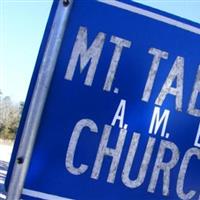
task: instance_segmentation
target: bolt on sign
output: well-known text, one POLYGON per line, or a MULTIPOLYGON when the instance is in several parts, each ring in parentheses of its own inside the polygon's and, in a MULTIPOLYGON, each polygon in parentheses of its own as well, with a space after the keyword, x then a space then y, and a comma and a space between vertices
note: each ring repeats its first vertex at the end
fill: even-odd
POLYGON ((7 178, 8 200, 19 199, 33 199, 64 200, 68 199, 81 200, 121 200, 140 199, 156 200, 200 200, 200 128, 199 124, 200 106, 200 25, 189 21, 127 0, 75 0, 70 2, 55 1, 50 16, 34 72, 17 137, 7 178))

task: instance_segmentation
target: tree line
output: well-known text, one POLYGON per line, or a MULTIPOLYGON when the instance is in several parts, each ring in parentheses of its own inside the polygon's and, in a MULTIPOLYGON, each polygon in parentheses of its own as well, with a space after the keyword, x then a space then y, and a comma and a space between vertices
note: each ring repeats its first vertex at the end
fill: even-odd
POLYGON ((16 134, 18 127, 20 119, 24 104, 23 102, 19 102, 17 103, 13 101, 12 100, 9 96, 4 96, 2 92, 0 90, 0 138, 3 139, 7 140, 11 140, 15 139, 16 134))

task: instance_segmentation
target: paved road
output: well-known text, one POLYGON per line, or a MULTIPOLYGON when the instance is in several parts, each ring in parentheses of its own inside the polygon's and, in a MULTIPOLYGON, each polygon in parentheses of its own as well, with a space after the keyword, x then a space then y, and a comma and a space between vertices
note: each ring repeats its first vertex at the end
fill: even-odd
POLYGON ((0 142, 0 200, 4 200, 6 197, 4 187, 4 183, 8 167, 8 162, 9 164, 10 157, 12 150, 12 145, 5 144, 1 144, 0 142))

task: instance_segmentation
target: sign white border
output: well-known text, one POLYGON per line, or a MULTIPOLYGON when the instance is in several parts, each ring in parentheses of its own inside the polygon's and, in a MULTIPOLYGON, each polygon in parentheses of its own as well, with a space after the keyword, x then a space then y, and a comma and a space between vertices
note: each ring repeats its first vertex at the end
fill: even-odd
POLYGON ((151 11, 146 10, 132 5, 117 1, 118 0, 96 0, 99 2, 112 6, 123 9, 124 10, 139 14, 144 16, 158 21, 163 22, 170 25, 175 26, 182 29, 189 31, 196 34, 200 35, 200 28, 190 25, 174 19, 172 19, 168 17, 155 13, 151 11))
POLYGON ((66 198, 55 195, 45 193, 41 192, 28 189, 25 189, 24 187, 23 191, 23 195, 26 195, 32 197, 39 198, 45 200, 74 200, 72 199, 66 198))

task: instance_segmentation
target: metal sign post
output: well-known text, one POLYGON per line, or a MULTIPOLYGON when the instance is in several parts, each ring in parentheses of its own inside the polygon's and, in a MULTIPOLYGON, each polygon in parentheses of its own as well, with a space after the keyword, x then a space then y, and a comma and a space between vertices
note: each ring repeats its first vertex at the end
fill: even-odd
POLYGON ((21 196, 24 183, 29 165, 37 133, 46 99, 51 81, 55 67, 60 48, 66 25, 72 4, 72 0, 70 4, 66 5, 63 4, 63 0, 60 0, 56 13, 56 14, 51 30, 45 53, 43 58, 38 77, 35 87, 29 110, 22 135, 21 140, 13 170, 8 192, 7 196, 7 200, 18 200, 21 196))
POLYGON ((39 52, 39 61, 42 60, 39 73, 35 71, 32 77, 37 77, 37 82, 32 82, 25 108, 25 113, 21 122, 16 141, 12 160, 16 160, 14 167, 11 162, 7 180, 9 184, 8 200, 18 199, 75 200, 112 200, 130 199, 167 200, 200 200, 200 130, 199 126, 200 108, 199 100, 200 94, 200 25, 146 6, 127 0, 76 0, 71 4, 59 2, 46 49, 44 55, 39 52))

